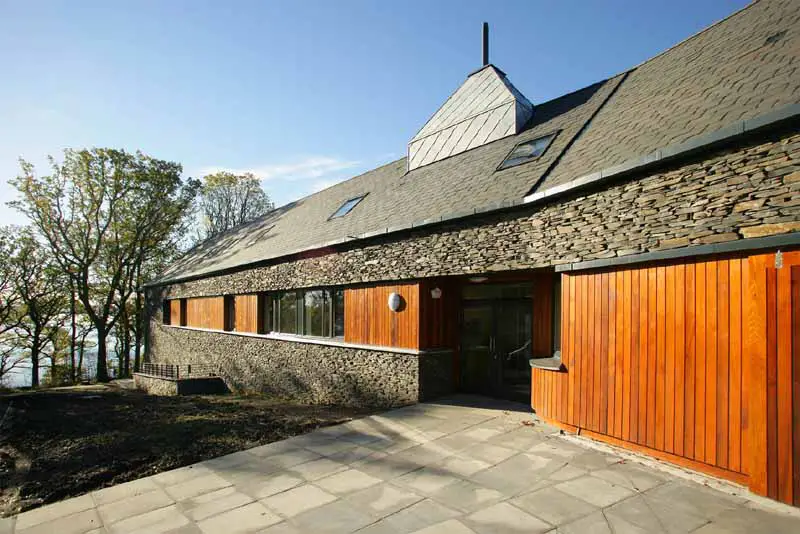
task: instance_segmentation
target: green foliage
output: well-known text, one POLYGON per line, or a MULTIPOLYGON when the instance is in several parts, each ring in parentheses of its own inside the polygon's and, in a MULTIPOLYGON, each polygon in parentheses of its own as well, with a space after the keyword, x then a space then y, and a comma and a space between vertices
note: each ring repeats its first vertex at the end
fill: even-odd
POLYGON ((204 176, 198 200, 198 207, 202 224, 200 239, 212 237, 239 225, 253 220, 268 212, 274 208, 274 204, 262 187, 258 179, 251 172, 239 175, 224 171, 204 176))
POLYGON ((99 380, 107 380, 106 337, 119 319, 120 313, 136 288, 134 284, 143 265, 151 257, 164 254, 163 249, 174 246, 200 184, 195 180, 182 181, 181 176, 182 168, 179 164, 150 157, 139 152, 132 154, 123 150, 95 148, 82 150, 65 150, 62 163, 50 158, 51 174, 43 176, 37 175, 32 164, 20 161, 22 171, 19 177, 11 182, 21 194, 21 199, 10 204, 29 217, 60 271, 68 277, 85 312, 96 330, 98 341, 97 375, 99 380))

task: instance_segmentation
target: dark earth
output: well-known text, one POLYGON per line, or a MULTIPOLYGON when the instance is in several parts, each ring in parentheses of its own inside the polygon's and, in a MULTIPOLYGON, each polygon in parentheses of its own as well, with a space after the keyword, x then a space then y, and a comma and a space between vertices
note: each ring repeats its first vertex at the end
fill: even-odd
POLYGON ((367 409, 323 406, 300 405, 262 397, 224 396, 157 397, 130 390, 115 390, 102 386, 0 394, 0 515, 5 516, 84 493, 307 432, 320 427, 344 422, 370 413, 367 409))

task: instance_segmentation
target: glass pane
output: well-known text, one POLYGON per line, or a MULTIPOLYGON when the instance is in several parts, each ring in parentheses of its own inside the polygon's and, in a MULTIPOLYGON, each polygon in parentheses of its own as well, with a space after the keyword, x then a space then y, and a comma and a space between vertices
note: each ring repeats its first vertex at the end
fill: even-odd
POLYGON ((532 295, 532 286, 530 283, 508 284, 488 284, 483 283, 479 284, 472 284, 464 286, 463 293, 463 298, 467 300, 488 299, 501 299, 530 298, 532 295))
POLYGON ((342 217, 348 214, 364 197, 362 196, 345 201, 335 213, 330 218, 335 218, 342 217))
POLYGON ((561 274, 555 274, 554 284, 553 307, 553 346, 554 352, 561 350, 561 301, 562 297, 561 284, 561 274))
POLYGON ((328 305, 330 301, 327 290, 313 290, 304 292, 304 319, 305 321, 304 334, 312 336, 330 336, 330 328, 328 319, 330 313, 328 305))
POLYGON ((262 328, 262 333, 269 333, 272 329, 272 304, 270 296, 267 294, 262 294, 261 298, 260 303, 262 310, 262 319, 263 323, 262 328))
POLYGON ((278 306, 279 318, 278 331, 284 333, 297 333, 297 295, 293 292, 285 293, 280 296, 278 306))
POLYGON ((493 383, 491 372, 492 356, 491 352, 492 320, 492 306, 470 306, 463 309, 463 322, 461 355, 462 361, 462 390, 470 392, 487 392, 491 390, 493 383))
POLYGON ((344 337, 344 326, 345 322, 344 317, 345 313, 344 308, 344 290, 338 289, 334 291, 334 313, 333 328, 334 330, 333 335, 336 337, 344 337))

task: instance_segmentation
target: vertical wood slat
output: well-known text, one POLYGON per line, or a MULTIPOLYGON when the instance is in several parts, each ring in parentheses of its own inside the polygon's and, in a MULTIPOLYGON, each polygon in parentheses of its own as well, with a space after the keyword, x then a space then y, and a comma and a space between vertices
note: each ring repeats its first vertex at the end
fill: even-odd
POLYGON ((244 295, 235 295, 235 330, 239 332, 255 333, 259 333, 259 310, 258 305, 259 299, 257 294, 248 294, 244 295))
POLYGON ((792 389, 792 474, 793 482, 792 486, 793 498, 792 503, 796 506, 800 506, 800 266, 791 266, 790 290, 791 300, 791 330, 792 334, 791 343, 792 375, 791 385, 792 389))
POLYGON ((778 490, 778 499, 787 503, 793 503, 792 430, 792 357, 791 268, 783 267, 776 272, 776 359, 775 366, 778 379, 776 385, 776 423, 778 490))
POLYGON ((734 473, 744 473, 743 443, 746 426, 743 407, 746 395, 743 336, 737 333, 744 320, 747 259, 705 260, 595 272, 562 274, 562 357, 568 372, 533 371, 534 391, 542 390, 546 413, 558 421, 614 438, 734 473))
POLYGON ((402 283, 403 284, 375 285, 345 289, 345 341, 355 343, 403 348, 419 349, 419 318, 420 286, 418 282, 402 283), (398 293, 406 303, 397 313, 388 308, 388 297, 393 292, 398 293))
POLYGON ((216 330, 224 330, 224 297, 219 297, 204 297, 190 298, 186 299, 186 326, 216 330))

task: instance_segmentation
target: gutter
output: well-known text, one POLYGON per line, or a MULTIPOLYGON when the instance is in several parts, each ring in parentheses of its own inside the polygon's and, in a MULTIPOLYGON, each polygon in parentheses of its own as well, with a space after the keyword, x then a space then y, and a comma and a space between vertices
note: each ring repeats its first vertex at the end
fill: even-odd
POLYGON ((187 276, 145 283, 141 288, 152 288, 228 274, 261 266, 285 262, 285 258, 320 249, 348 244, 364 240, 474 217, 478 215, 503 212, 522 207, 546 203, 583 189, 604 184, 624 177, 683 159, 730 143, 764 130, 787 124, 800 118, 800 104, 791 104, 751 119, 737 121, 718 130, 690 138, 684 142, 663 147, 648 154, 580 177, 559 185, 526 196, 520 200, 516 199, 482 206, 393 227, 389 227, 327 242, 290 252, 277 257, 260 260, 187 276))

